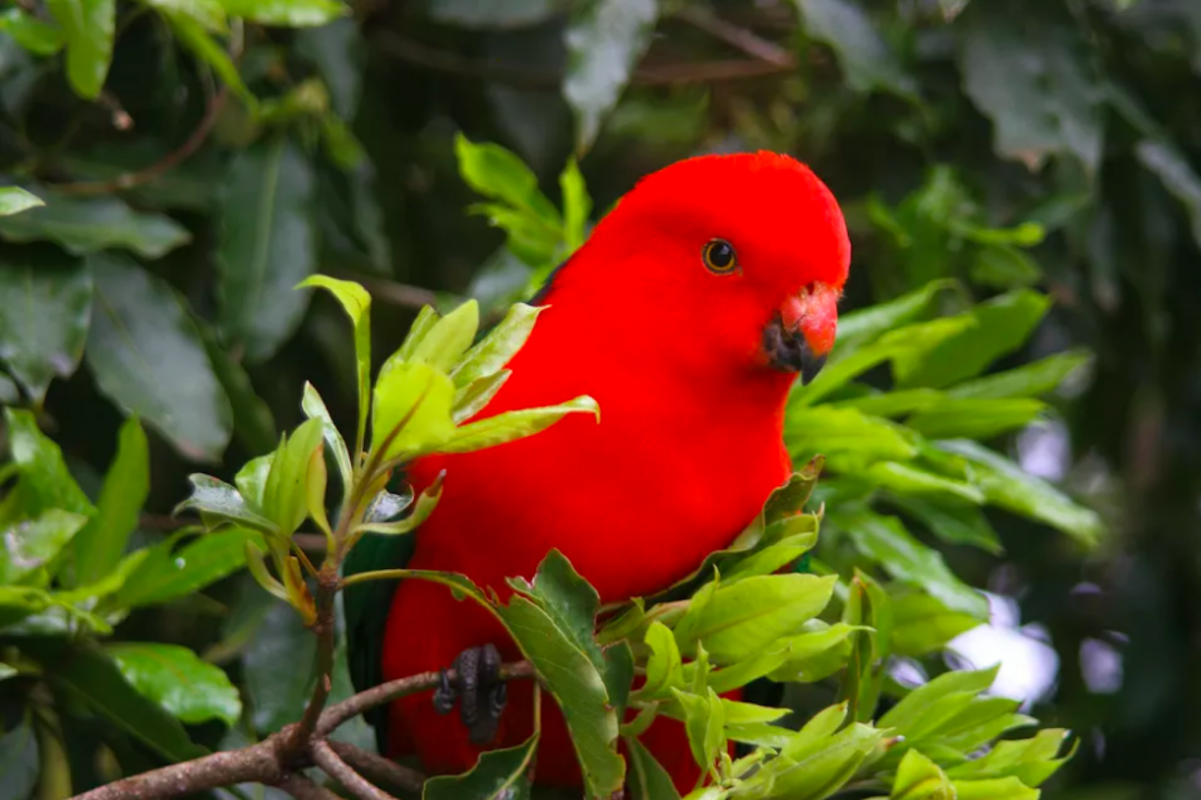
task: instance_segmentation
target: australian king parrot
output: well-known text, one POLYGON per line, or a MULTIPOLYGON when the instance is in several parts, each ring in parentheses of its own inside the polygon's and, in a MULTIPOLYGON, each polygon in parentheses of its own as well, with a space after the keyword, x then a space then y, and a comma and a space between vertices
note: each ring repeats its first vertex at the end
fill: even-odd
MULTIPOLYGON (((602 603, 652 595, 695 571, 706 555, 729 544, 759 511, 771 491, 786 482, 793 468, 782 439, 786 399, 796 377, 809 381, 823 365, 835 339, 838 300, 848 275, 850 247, 844 220, 834 196, 809 168, 786 154, 762 153, 690 157, 642 178, 596 226, 586 243, 558 268, 532 302, 544 307, 525 346, 506 364, 512 375, 477 419, 509 410, 548 405, 586 393, 598 401, 601 419, 577 413, 530 437, 472 453, 423 457, 408 466, 407 478, 418 492, 445 471, 441 502, 412 537, 378 537, 359 543, 347 563, 347 572, 401 567, 458 572, 508 598, 507 577, 532 578, 541 560, 556 547, 598 591, 602 603)), ((346 609, 352 674, 360 690, 378 682, 450 667, 463 654, 459 671, 480 669, 477 693, 487 687, 489 661, 522 657, 495 617, 436 583, 408 580, 362 584, 349 590, 346 609)), ((415 753, 431 774, 468 771, 482 750, 518 745, 533 732, 531 682, 518 681, 469 699, 478 718, 470 726, 432 691, 401 698, 376 719, 383 751, 393 756, 415 753)), ((536 783, 571 786, 582 780, 560 709, 546 702, 535 774, 536 783)), ((660 717, 642 738, 682 791, 690 790, 699 774, 680 722, 660 717)))

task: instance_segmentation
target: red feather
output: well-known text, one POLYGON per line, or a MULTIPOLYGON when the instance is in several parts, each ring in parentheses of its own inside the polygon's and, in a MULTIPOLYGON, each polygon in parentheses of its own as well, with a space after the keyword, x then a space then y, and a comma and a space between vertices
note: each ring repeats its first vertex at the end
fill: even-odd
MULTIPOLYGON (((794 375, 774 369, 763 354, 763 329, 788 301, 816 281, 840 292, 847 275, 849 248, 843 218, 827 188, 805 167, 785 156, 762 154, 692 158, 647 177, 598 225, 589 241, 556 276, 529 341, 507 366, 514 373, 480 418, 510 410, 550 405, 587 393, 598 401, 602 419, 576 413, 532 437, 480 452, 423 458, 410 471, 418 489, 446 469, 442 501, 418 533, 412 568, 457 571, 507 597, 506 577, 530 577, 550 549, 557 547, 608 602, 653 594, 685 576, 710 552, 730 544, 792 470, 781 439, 785 404, 794 375), (704 267, 701 250, 714 237, 733 244, 740 268, 733 274, 716 275, 704 267)), ((448 666, 463 648, 493 642, 507 661, 521 657, 498 623, 486 612, 432 584, 406 580, 396 592, 388 622, 383 669, 386 680, 448 666)), ((438 716, 427 693, 399 700, 389 712, 393 754, 416 751, 430 772, 458 772, 471 768, 478 754, 456 715, 438 716)), ((579 785, 578 767, 559 710, 547 702, 536 775, 540 783, 579 785)), ((679 722, 659 720, 643 739, 684 790, 690 790, 698 775, 679 722)), ((532 732, 531 686, 513 684, 496 747, 517 745, 532 732)))

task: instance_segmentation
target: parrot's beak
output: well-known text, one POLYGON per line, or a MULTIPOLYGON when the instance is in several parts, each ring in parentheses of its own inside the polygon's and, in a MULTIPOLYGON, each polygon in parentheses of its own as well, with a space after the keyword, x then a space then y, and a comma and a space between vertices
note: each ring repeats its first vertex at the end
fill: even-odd
POLYGON ((764 331, 764 349, 773 366, 780 370, 800 373, 803 384, 808 384, 818 373, 824 364, 833 345, 836 333, 838 292, 825 284, 814 283, 787 299, 781 306, 778 313, 764 331))

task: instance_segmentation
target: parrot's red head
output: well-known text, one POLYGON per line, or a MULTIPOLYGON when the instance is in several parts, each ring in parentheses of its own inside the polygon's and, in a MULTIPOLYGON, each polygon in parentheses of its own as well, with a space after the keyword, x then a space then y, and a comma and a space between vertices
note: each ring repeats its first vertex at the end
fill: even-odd
POLYGON ((789 156, 761 151, 755 154, 713 155, 683 160, 645 177, 597 227, 587 244, 555 279, 544 299, 553 306, 573 295, 594 305, 598 313, 637 315, 641 346, 665 350, 672 361, 724 377, 745 371, 799 373, 807 383, 823 365, 835 339, 838 300, 848 275, 850 247, 843 216, 829 189, 805 166, 789 156))

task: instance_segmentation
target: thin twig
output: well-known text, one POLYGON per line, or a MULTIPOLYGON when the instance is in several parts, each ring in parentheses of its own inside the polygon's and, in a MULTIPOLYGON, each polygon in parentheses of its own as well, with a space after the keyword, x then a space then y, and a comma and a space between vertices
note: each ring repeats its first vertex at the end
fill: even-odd
POLYGON ((795 64, 795 58, 790 51, 757 35, 750 30, 731 23, 695 6, 685 6, 676 13, 677 17, 755 58, 775 65, 782 68, 792 68, 795 64))
POLYGON ((205 114, 198 125, 184 143, 158 161, 137 171, 121 174, 112 179, 103 181, 87 181, 56 184, 51 187, 57 192, 74 195, 92 195, 107 194, 130 189, 151 182, 175 167, 194 153, 208 138, 227 99, 228 87, 223 85, 209 100, 205 114))
POLYGON ((358 772, 378 784, 388 785, 418 795, 421 791, 427 776, 418 771, 346 742, 329 740, 328 744, 341 759, 352 766, 358 772))
POLYGON ((317 618, 312 628, 317 637, 317 682, 312 696, 301 719, 287 745, 289 755, 300 755, 309 745, 310 739, 317 729, 332 687, 332 674, 335 644, 334 598, 338 590, 338 579, 336 568, 327 561, 317 578, 317 618))
POLYGON ((339 270, 334 270, 335 277, 343 277, 361 283, 374 298, 394 305, 411 308, 419 308, 426 305, 435 305, 437 301, 437 293, 425 288, 383 279, 357 273, 352 274, 339 270))
MULTIPOLYGON (((382 30, 375 38, 379 46, 387 55, 422 68, 444 73, 489 80, 524 88, 558 90, 562 82, 563 74, 506 62, 476 59, 422 44, 382 30)), ((639 67, 631 78, 631 84, 647 86, 703 83, 763 77, 790 71, 794 64, 782 64, 764 60, 734 59, 639 67)))
POLYGON ((348 764, 340 758, 326 741, 315 741, 312 747, 312 753, 315 763, 330 776, 336 780, 353 795, 360 800, 398 800, 395 797, 374 786, 359 774, 348 764))
POLYGON ((342 800, 335 793, 317 784, 302 774, 298 773, 292 773, 275 785, 296 800, 342 800))

